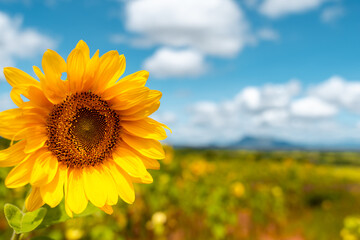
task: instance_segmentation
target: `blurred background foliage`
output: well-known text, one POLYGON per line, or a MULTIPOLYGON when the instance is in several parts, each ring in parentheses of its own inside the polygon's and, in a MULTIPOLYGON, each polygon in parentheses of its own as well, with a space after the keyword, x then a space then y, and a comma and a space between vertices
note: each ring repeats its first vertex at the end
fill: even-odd
MULTIPOLYGON (((52 239, 126 239, 134 240, 143 239, 169 239, 173 240, 190 239, 305 240, 356 240, 360 239, 360 153, 342 152, 306 152, 302 151, 276 152, 264 152, 233 150, 174 149, 166 145, 167 158, 161 161, 161 171, 150 170, 154 178, 154 183, 149 185, 136 184, 136 199, 134 204, 128 205, 120 201, 111 216, 99 211, 88 217, 73 219, 46 229, 40 229, 26 235, 26 240, 39 236, 46 236, 52 239)), ((0 168, 0 207, 9 202, 21 207, 27 191, 27 187, 16 189, 5 189, 4 180, 10 168, 0 168)), ((10 239, 12 231, 8 226, 1 208, 0 219, 0 239, 10 239)), ((6 140, 0 140, 0 148, 6 148, 9 144, 6 140)))

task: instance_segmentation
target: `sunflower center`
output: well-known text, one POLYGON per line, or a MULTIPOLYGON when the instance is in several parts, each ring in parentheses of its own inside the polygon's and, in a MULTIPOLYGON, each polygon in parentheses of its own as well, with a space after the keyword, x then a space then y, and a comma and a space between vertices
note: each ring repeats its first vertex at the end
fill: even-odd
POLYGON ((49 139, 47 143, 48 148, 57 156, 58 161, 65 164, 69 167, 75 167, 94 166, 104 161, 103 160, 112 156, 112 152, 120 138, 119 136, 121 129, 119 122, 119 116, 108 105, 106 101, 104 101, 98 96, 90 92, 84 92, 68 96, 62 103, 55 105, 47 120, 47 126, 49 139))
POLYGON ((89 150, 99 144, 104 138, 106 127, 106 123, 105 116, 100 114, 98 111, 85 108, 78 109, 78 114, 74 120, 72 121, 72 125, 69 130, 70 130, 70 134, 74 136, 78 140, 78 144, 84 149, 89 150))

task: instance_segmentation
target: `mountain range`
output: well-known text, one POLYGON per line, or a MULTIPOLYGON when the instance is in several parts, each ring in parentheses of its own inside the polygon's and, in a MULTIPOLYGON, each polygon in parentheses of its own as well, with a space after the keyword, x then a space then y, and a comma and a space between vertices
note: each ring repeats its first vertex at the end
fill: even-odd
MULTIPOLYGON (((268 137, 254 136, 245 136, 239 140, 230 143, 224 144, 213 143, 200 147, 203 148, 230 149, 236 149, 259 150, 265 151, 280 150, 308 150, 331 151, 360 151, 360 142, 352 141, 351 140, 347 141, 338 142, 329 144, 325 143, 312 144, 308 143, 298 143, 292 142, 285 140, 268 137)), ((192 146, 175 146, 178 147, 188 147, 193 148, 192 146)))

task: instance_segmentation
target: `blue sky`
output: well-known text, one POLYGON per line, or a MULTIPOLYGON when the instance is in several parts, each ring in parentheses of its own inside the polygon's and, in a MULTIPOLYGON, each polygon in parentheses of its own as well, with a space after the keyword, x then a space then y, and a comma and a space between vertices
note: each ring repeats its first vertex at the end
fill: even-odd
MULTIPOLYGON (((33 75, 31 65, 41 65, 41 56, 47 48, 55 49, 65 58, 80 39, 86 40, 93 53, 98 49, 103 53, 115 49, 124 54, 127 60, 126 75, 143 68, 150 72, 148 87, 163 91, 161 107, 154 117, 168 124, 174 130, 168 139, 169 143, 200 145, 211 143, 227 143, 248 135, 271 137, 309 144, 360 141, 360 2, 356 0, 164 0, 111 0, 101 1, 47 0, 43 1, 27 0, 0 0, 0 67, 15 66, 33 75)), ((10 87, 0 74, 0 110, 13 108, 9 96, 10 87)))

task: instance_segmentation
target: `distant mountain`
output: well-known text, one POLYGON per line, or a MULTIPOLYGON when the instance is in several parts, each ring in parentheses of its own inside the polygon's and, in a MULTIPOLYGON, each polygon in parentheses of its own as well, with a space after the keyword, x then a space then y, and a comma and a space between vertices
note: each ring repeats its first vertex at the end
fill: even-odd
POLYGON ((304 146, 297 145, 286 141, 267 137, 263 137, 245 136, 245 137, 238 141, 230 144, 226 146, 226 148, 237 149, 241 149, 262 150, 287 150, 300 149, 300 150, 304 149, 304 146))

